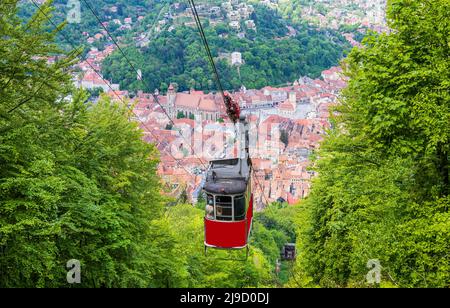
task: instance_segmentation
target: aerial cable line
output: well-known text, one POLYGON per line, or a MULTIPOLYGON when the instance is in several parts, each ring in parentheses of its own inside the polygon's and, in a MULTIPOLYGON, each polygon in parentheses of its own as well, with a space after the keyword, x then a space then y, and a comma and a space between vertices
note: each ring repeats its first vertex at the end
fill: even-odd
POLYGON ((258 185, 260 190, 261 190, 261 193, 266 202, 267 206, 269 206, 269 204, 268 200, 265 195, 265 193, 262 186, 259 181, 255 172, 253 168, 252 172, 257 184, 258 185))
MULTIPOLYGON (((218 71, 213 58, 202 24, 196 8, 194 0, 189 0, 189 4, 190 4, 193 15, 202 40, 211 66, 216 80, 217 85, 221 94, 223 98, 228 111, 231 103, 229 100, 230 98, 225 95, 218 71)), ((256 181, 268 206, 269 203, 264 193, 264 191, 254 171, 253 171, 256 181)), ((234 119, 229 115, 231 120, 235 123, 236 119, 234 119)), ((239 114, 239 108, 237 112, 239 114)))
MULTIPOLYGON (((44 86, 50 87, 47 82, 46 80, 41 80, 40 84, 36 90, 31 94, 31 96, 24 99, 16 105, 7 111, 7 113, 11 113, 18 109, 23 105, 27 103, 33 98, 37 96, 44 86)), ((14 78, 9 78, 9 79, 6 84, 3 88, 2 90, 6 89, 12 80, 14 78)), ((76 50, 74 50, 69 53, 71 54, 76 54, 76 50)), ((18 60, 17 62, 21 62, 20 58, 21 59, 24 55, 21 55, 18 60)), ((21 48, 19 49, 22 49, 22 54, 25 54, 25 50, 21 48)), ((57 71, 61 68, 57 67, 57 71)))
MULTIPOLYGON (((151 30, 153 29, 158 21, 159 18, 163 11, 169 4, 170 3, 165 3, 167 4, 164 4, 162 8, 161 8, 159 12, 153 21, 151 28, 151 30)), ((151 35, 147 35, 143 37, 145 38, 141 38, 135 41, 138 43, 145 39, 147 36, 147 38, 151 35)), ((170 5, 169 7, 169 12, 170 10, 170 5)), ((146 33, 149 34, 151 33, 146 33)))
MULTIPOLYGON (((148 128, 144 122, 143 123, 134 111, 133 111, 123 99, 123 98, 118 95, 115 90, 114 91, 108 81, 104 79, 104 78, 93 66, 89 61, 86 61, 91 68, 104 82, 110 89, 114 94, 123 104, 148 131, 157 141, 161 144, 158 137, 156 137, 154 133, 148 128)), ((44 11, 40 7, 35 1, 36 0, 31 0, 37 8, 46 18, 53 26, 56 30, 58 27, 44 11)), ((164 151, 174 159, 179 167, 183 168, 191 178, 194 178, 194 185, 195 183, 195 179, 191 173, 182 165, 178 159, 173 156, 170 152, 164 149, 164 151)), ((64 38, 74 50, 77 49, 74 45, 68 38, 66 35, 61 32, 64 38)), ((85 58, 80 60, 86 60, 85 58)))
MULTIPOLYGON (((218 87, 221 94, 224 99, 224 102, 228 110, 227 100, 221 83, 220 78, 205 35, 193 0, 189 0, 191 5, 192 10, 203 42, 211 65, 212 66, 218 87)), ((111 39, 131 68, 139 75, 138 71, 133 64, 126 55, 122 48, 119 45, 116 39, 112 35, 103 23, 93 8, 88 2, 87 0, 83 0, 83 1, 95 17, 102 28, 106 31, 108 35, 111 39)), ((174 127, 175 124, 165 109, 161 104, 156 94, 152 93, 152 95, 157 104, 159 105, 170 122, 174 127)), ((195 157, 198 159, 205 169, 207 169, 206 165, 203 162, 196 154, 189 142, 185 139, 181 132, 179 133, 187 143, 191 149, 195 157)), ((267 204, 269 204, 262 188, 260 184, 258 179, 256 178, 258 185, 267 204)), ((145 83, 141 77, 140 81, 149 89, 149 85, 145 83)))
POLYGON ((44 86, 45 85, 45 81, 43 81, 37 89, 33 92, 32 96, 29 97, 25 99, 20 102, 15 106, 8 111, 8 113, 11 113, 22 106, 23 105, 29 102, 32 98, 36 96, 44 86))
POLYGON ((225 96, 223 87, 220 78, 218 71, 213 58, 202 24, 196 8, 195 3, 193 0, 189 0, 189 2, 193 16, 195 21, 207 55, 209 61, 215 78, 218 89, 218 90, 221 94, 224 100, 225 100, 225 96))
MULTIPOLYGON (((126 55, 122 48, 119 45, 116 39, 112 35, 103 23, 93 8, 88 2, 87 0, 83 0, 83 1, 95 17, 101 26, 106 32, 120 52, 128 64, 139 77, 140 74, 136 68, 126 55)), ((156 103, 159 105, 163 112, 169 120, 172 126, 176 126, 174 122, 166 110, 162 105, 159 100, 158 96, 152 92, 152 95, 156 103)), ((180 130, 179 132, 181 136, 189 146, 193 154, 199 161, 204 168, 207 169, 207 167, 202 160, 196 155, 194 150, 191 144, 183 135, 180 130)), ((140 78, 140 80, 146 88, 150 91, 150 88, 149 84, 144 82, 143 78, 140 78)))
POLYGON ((213 58, 211 52, 201 21, 196 8, 194 0, 189 0, 192 12, 204 46, 215 78, 218 89, 222 96, 228 117, 235 124, 239 121, 240 115, 240 108, 239 104, 234 101, 230 95, 225 93, 222 85, 218 71, 213 58))

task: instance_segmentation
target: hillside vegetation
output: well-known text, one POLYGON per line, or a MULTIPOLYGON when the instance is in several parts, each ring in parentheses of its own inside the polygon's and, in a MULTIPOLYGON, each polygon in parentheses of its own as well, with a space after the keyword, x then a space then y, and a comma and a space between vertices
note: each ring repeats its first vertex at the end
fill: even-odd
POLYGON ((449 187, 450 113, 450 14, 450 2, 445 0, 428 2, 393 0, 389 2, 388 14, 390 26, 393 30, 391 34, 373 34, 364 40, 364 49, 354 49, 344 63, 345 73, 351 79, 344 93, 334 125, 316 155, 313 168, 320 174, 313 182, 311 195, 302 205, 301 215, 297 216, 299 256, 296 267, 296 280, 291 281, 292 285, 335 287, 365 286, 368 260, 377 259, 381 263, 382 286, 415 287, 450 287, 450 207, 449 187))
MULTIPOLYGON (((306 75, 316 79, 324 69, 337 65, 350 46, 343 36, 334 31, 319 30, 306 26, 295 25, 297 35, 288 35, 288 23, 275 11, 260 5, 255 5, 255 11, 251 17, 256 23, 257 31, 246 29, 246 38, 239 38, 237 32, 224 23, 213 26, 207 19, 202 19, 206 36, 225 88, 231 90, 237 90, 243 85, 249 88, 260 88, 270 85, 274 86, 286 84, 306 75), (233 66, 225 59, 219 57, 221 53, 231 53, 240 51, 244 63, 239 67, 233 66)), ((145 48, 137 48, 132 40, 124 50, 135 66, 141 69, 146 85, 137 80, 135 72, 131 70, 120 52, 116 52, 105 61, 103 72, 105 76, 126 89, 152 92, 155 88, 166 92, 169 82, 177 83, 180 90, 184 91, 192 88, 209 91, 216 90, 212 73, 198 31, 195 27, 180 25, 173 30, 161 32, 145 48)))
MULTIPOLYGON (((171 21, 158 32, 154 29, 169 11, 169 6, 173 15, 182 14, 185 9, 189 9, 188 1, 118 0, 110 0, 98 1, 86 0, 103 22, 108 22, 107 29, 121 44, 125 52, 136 68, 141 70, 145 85, 137 79, 136 73, 123 58, 121 53, 117 51, 105 61, 102 72, 106 78, 120 85, 122 89, 133 91, 142 90, 152 93, 156 88, 164 92, 171 82, 178 84, 179 90, 184 91, 192 88, 209 91, 217 90, 196 25, 185 26, 184 22, 193 22, 192 15, 171 21), (123 23, 126 17, 131 17, 133 21, 131 29, 123 29, 112 20, 118 19, 123 23), (151 39, 146 47, 137 47, 138 37, 145 34, 151 39), (174 8, 173 3, 181 4, 177 12, 174 8), (138 22, 139 15, 145 18, 138 22), (110 11, 114 5, 117 11, 110 11)), ((211 19, 202 17, 203 26, 225 87, 229 90, 238 89, 243 85, 249 88, 261 88, 268 85, 275 86, 291 83, 302 76, 318 77, 322 71, 338 64, 340 59, 349 51, 351 46, 339 32, 331 30, 320 30, 310 26, 291 23, 291 19, 285 19, 275 10, 253 2, 256 11, 248 18, 256 23, 256 31, 247 28, 243 20, 240 21, 241 31, 236 31, 230 27, 226 12, 222 10, 221 22, 213 23, 211 19), (238 68, 219 56, 222 53, 241 52, 244 63, 238 68), (297 31, 295 35, 289 34, 288 25, 297 31), (245 33, 245 38, 238 37, 239 33, 245 33)), ((91 44, 87 43, 87 38, 100 33, 103 29, 84 1, 80 0, 81 8, 81 23, 69 23, 56 36, 57 43, 64 50, 69 51, 72 45, 83 47, 83 55, 92 47, 102 50, 106 44, 112 44, 105 36, 91 44)), ((65 20, 69 9, 65 0, 54 0, 54 18, 59 23, 65 20)), ((29 19, 36 10, 33 5, 24 4, 20 5, 20 16, 29 19)), ((196 5, 219 6, 223 1, 203 1, 197 0, 196 5)))

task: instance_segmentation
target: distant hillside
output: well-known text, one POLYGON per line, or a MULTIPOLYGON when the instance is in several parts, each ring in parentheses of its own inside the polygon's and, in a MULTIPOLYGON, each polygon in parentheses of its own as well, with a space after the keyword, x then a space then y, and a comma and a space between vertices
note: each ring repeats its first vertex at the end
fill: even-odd
MULTIPOLYGON (((226 89, 236 89, 244 85, 248 88, 259 88, 269 85, 274 86, 291 82, 303 75, 317 78, 324 69, 337 65, 350 46, 343 36, 336 31, 320 30, 304 25, 294 25, 285 20, 274 10, 262 5, 254 5, 254 11, 238 21, 240 28, 234 28, 231 22, 223 12, 216 17, 202 19, 207 37, 226 89), (234 52, 240 52, 243 60, 232 67, 229 55, 234 52)), ((201 41, 189 12, 183 13, 182 8, 179 13, 172 11, 173 17, 165 20, 159 18, 158 30, 148 29, 147 25, 140 26, 125 38, 129 48, 125 49, 129 56, 142 71, 143 77, 149 85, 149 89, 145 89, 142 83, 137 80, 136 75, 129 67, 120 54, 116 53, 107 59, 103 71, 106 76, 126 89, 152 91, 157 88, 164 92, 170 82, 176 82, 181 90, 187 90, 191 88, 206 90, 215 90, 210 70, 201 41), (152 32, 150 41, 147 32, 152 32), (148 40, 143 45, 142 40, 148 40)), ((205 10, 205 15, 209 14, 210 5, 205 10)))
MULTIPOLYGON (((216 59, 226 89, 236 89, 244 85, 248 88, 259 88, 269 85, 275 86, 291 82, 303 75, 318 77, 321 71, 337 64, 351 46, 338 31, 320 30, 310 26, 292 23, 290 19, 284 19, 277 10, 253 1, 233 1, 229 3, 222 1, 204 1, 196 0, 197 8, 202 19, 213 54, 216 59), (241 52, 242 61, 232 62, 230 57, 232 52, 241 52)), ((171 82, 177 83, 181 91, 193 88, 204 90, 215 90, 208 63, 187 1, 123 0, 104 0, 100 1, 86 0, 98 14, 101 21, 105 22, 109 32, 117 38, 136 65, 140 68, 150 89, 145 89, 142 83, 138 81, 135 73, 122 58, 120 54, 116 53, 106 60, 103 73, 108 79, 120 84, 123 89, 152 91, 157 88, 164 91, 171 82)), ((81 23, 69 23, 57 37, 58 44, 65 50, 71 49, 73 45, 85 47, 85 54, 92 46, 102 50, 111 41, 83 0, 80 0, 81 8, 81 23)), ((66 0, 55 0, 54 20, 59 23, 64 21, 69 10, 66 0)), ((35 10, 33 5, 23 1, 21 15, 25 17, 30 16, 35 10)))

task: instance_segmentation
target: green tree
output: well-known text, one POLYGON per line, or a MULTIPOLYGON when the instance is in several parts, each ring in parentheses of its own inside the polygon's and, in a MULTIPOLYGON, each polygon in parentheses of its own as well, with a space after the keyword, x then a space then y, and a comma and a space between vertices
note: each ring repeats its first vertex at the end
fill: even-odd
POLYGON ((17 1, 0 4, 2 17, 0 31, 1 72, 0 125, 0 269, 0 287, 56 287, 67 286, 65 265, 69 259, 81 260, 83 287, 151 286, 157 281, 158 273, 171 266, 166 260, 172 253, 170 245, 165 245, 170 239, 158 223, 162 213, 162 200, 159 194, 159 181, 156 175, 158 156, 154 147, 142 141, 143 136, 136 123, 130 121, 131 115, 126 107, 112 103, 104 96, 97 105, 86 104, 87 93, 73 89, 68 69, 74 62, 74 53, 63 56, 54 64, 47 64, 47 57, 63 53, 53 44, 55 33, 46 31, 47 19, 44 14, 50 14, 51 9, 48 3, 27 22, 23 23, 17 16, 17 1))
POLYGON ((320 176, 314 180, 311 195, 302 205, 305 209, 297 218, 299 256, 297 262, 298 281, 305 285, 318 284, 325 286, 365 286, 366 265, 369 259, 379 259, 383 268, 382 285, 408 287, 449 287, 450 241, 449 185, 450 79, 448 58, 450 49, 447 38, 450 28, 450 2, 443 0, 428 2, 390 0, 388 10, 389 26, 394 30, 389 34, 372 34, 364 40, 364 49, 354 49, 344 63, 345 73, 350 79, 348 87, 344 92, 342 105, 337 108, 336 122, 317 154, 314 167, 320 176))
MULTIPOLYGON (((52 152, 53 138, 58 139, 60 132, 51 125, 52 121, 62 122, 56 114, 57 108, 64 103, 59 99, 68 94, 67 87, 71 80, 64 71, 68 69, 74 58, 73 53, 64 58, 60 58, 55 64, 49 65, 43 57, 60 52, 52 40, 55 34, 42 31, 45 19, 42 14, 35 15, 25 24, 17 17, 17 0, 0 3, 0 12, 2 16, 0 23, 0 51, 2 60, 0 66, 1 95, 0 100, 0 194, 0 270, 2 274, 0 280, 0 286, 42 286, 57 273, 61 272, 56 261, 57 249, 54 239, 59 230, 54 217, 59 200, 58 196, 64 189, 63 181, 53 174, 57 167, 58 152, 52 152)), ((42 11, 49 13, 49 6, 44 6, 42 11)))

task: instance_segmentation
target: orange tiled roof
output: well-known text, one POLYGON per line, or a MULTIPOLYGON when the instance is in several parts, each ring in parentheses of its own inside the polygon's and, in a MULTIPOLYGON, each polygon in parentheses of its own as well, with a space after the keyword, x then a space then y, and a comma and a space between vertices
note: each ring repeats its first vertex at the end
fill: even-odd
POLYGON ((281 104, 280 103, 279 109, 283 110, 284 111, 295 111, 295 107, 294 104, 293 104, 288 100, 286 100, 286 101, 281 104))
POLYGON ((200 110, 210 111, 212 112, 217 111, 217 109, 216 105, 214 101, 210 99, 202 99, 200 102, 199 106, 198 106, 200 110))

